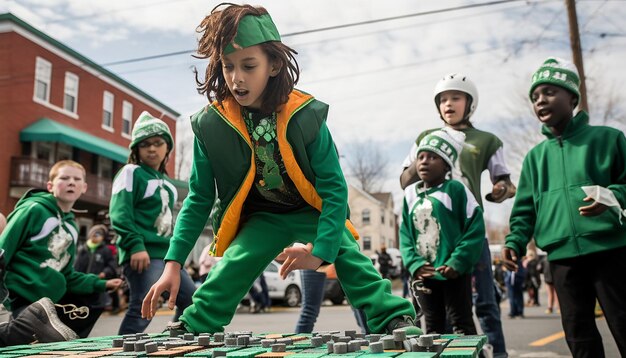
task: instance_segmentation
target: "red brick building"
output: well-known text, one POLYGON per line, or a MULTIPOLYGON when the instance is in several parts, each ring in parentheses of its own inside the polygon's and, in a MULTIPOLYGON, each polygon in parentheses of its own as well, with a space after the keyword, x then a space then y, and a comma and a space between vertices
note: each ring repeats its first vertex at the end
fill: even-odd
MULTIPOLYGON (((168 124, 175 139, 176 123, 179 113, 89 59, 9 13, 0 15, 0 210, 6 216, 24 192, 33 187, 45 188, 50 165, 61 159, 72 159, 84 165, 87 171, 88 190, 74 207, 89 211, 78 218, 82 231, 96 220, 97 213, 107 209, 110 196, 112 179, 117 171, 127 160, 132 124, 139 114, 145 110, 162 119, 168 124)), ((168 173, 174 175, 175 151, 167 164, 168 173)))

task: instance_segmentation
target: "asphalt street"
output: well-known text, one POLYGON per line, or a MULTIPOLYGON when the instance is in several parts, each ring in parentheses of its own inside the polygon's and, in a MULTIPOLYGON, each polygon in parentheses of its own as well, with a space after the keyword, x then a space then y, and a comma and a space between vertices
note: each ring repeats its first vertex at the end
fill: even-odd
MULTIPOLYGON (((525 319, 511 319, 507 318, 508 306, 508 301, 504 301, 501 306, 502 312, 502 319, 507 346, 510 357, 571 357, 564 339, 559 315, 555 313, 550 315, 545 313, 545 306, 537 307, 525 307, 525 319)), ((240 308, 229 325, 225 327, 225 331, 251 331, 255 333, 270 332, 284 333, 293 332, 299 315, 299 308, 288 308, 276 304, 269 313, 251 314, 246 306, 240 308)), ((323 307, 315 327, 315 331, 336 330, 349 330, 358 328, 350 307, 346 304, 332 306, 328 300, 323 307)), ((124 314, 110 315, 105 313, 100 319, 92 332, 92 336, 112 335, 116 334, 124 314)), ((604 318, 600 317, 596 321, 604 341, 606 357, 619 357, 619 353, 604 318)), ((163 308, 147 329, 149 333, 161 332, 172 318, 173 312, 163 308)), ((546 301, 544 291, 542 299, 546 301)), ((479 331, 481 327, 477 324, 479 331)))

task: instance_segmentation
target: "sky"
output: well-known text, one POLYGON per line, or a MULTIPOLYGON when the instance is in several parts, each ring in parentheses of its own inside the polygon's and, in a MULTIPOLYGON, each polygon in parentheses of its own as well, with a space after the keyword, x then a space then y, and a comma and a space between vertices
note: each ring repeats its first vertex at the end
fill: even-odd
MULTIPOLYGON (((438 80, 448 73, 463 73, 473 80, 479 91, 478 107, 471 120, 477 128, 494 132, 505 140, 505 150, 517 147, 508 141, 536 139, 538 128, 527 97, 531 74, 550 55, 572 60, 565 0, 519 1, 470 1, 450 0, 428 1, 336 0, 258 1, 249 3, 264 6, 272 16, 286 44, 298 51, 301 75, 298 87, 330 105, 328 124, 343 160, 351 155, 350 148, 354 142, 366 143, 380 151, 388 163, 381 189, 393 193, 398 211, 401 207, 402 192, 398 183, 402 162, 419 132, 442 125, 433 100, 433 90, 438 80), (518 133, 520 121, 534 133, 518 133)), ((179 143, 189 142, 189 116, 206 105, 207 99, 197 93, 193 68, 203 73, 206 63, 191 56, 197 44, 196 27, 218 2, 193 0, 28 0, 20 1, 2 0, 0 12, 10 12, 145 91, 182 114, 177 126, 179 143), (151 60, 126 61, 150 56, 159 57, 151 60)), ((591 118, 602 112, 602 98, 625 95, 626 69, 623 64, 626 54, 626 0, 580 0, 576 3, 587 84, 589 89, 591 118)), ((485 207, 488 220, 506 221, 511 200, 506 205, 485 207)), ((625 129, 624 108, 618 107, 608 124, 625 129)), ((514 183, 518 178, 521 156, 507 155, 514 183)), ((490 184, 484 184, 483 191, 490 190, 490 184)))

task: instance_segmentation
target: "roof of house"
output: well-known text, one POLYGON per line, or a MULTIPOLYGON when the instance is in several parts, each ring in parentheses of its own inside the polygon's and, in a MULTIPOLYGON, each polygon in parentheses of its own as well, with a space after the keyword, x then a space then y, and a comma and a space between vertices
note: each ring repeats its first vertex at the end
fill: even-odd
POLYGON ((178 112, 148 94, 105 68, 88 58, 77 52, 71 48, 34 27, 11 13, 0 14, 0 23, 5 22, 11 22, 15 24, 64 53, 68 55, 105 76, 120 85, 135 93, 146 100, 169 112, 174 119, 180 116, 178 112))

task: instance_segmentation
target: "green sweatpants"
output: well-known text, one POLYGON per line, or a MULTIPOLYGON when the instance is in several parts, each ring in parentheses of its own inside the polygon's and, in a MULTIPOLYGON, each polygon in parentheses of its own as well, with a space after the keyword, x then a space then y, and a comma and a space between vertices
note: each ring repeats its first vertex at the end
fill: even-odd
MULTIPOLYGON (((220 332, 230 323, 239 303, 248 291, 255 280, 273 259, 286 247, 295 242, 308 243, 316 239, 319 213, 310 207, 290 213, 277 214, 262 212, 253 213, 244 224, 218 264, 210 271, 204 284, 198 288, 193 296, 193 304, 186 309, 180 319, 188 329, 196 333, 211 333, 220 332)), ((345 229, 335 263, 336 271, 349 302, 356 308, 363 310, 367 318, 367 323, 372 333, 384 333, 386 325, 393 318, 404 315, 414 318, 415 312, 410 301, 392 294, 390 281, 382 279, 369 258, 360 252, 358 244, 349 231, 345 229)))

